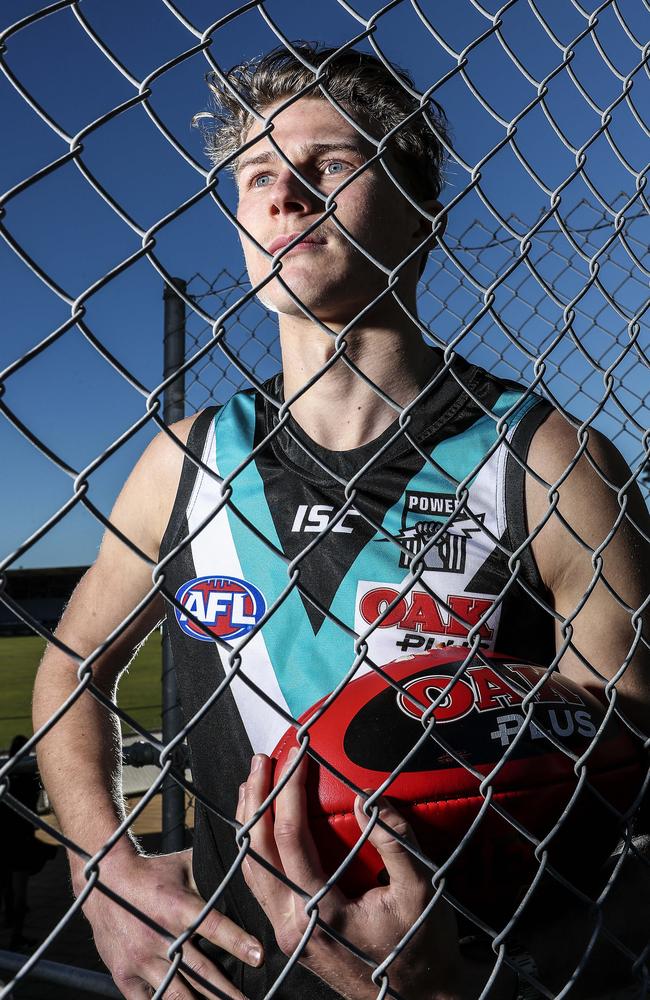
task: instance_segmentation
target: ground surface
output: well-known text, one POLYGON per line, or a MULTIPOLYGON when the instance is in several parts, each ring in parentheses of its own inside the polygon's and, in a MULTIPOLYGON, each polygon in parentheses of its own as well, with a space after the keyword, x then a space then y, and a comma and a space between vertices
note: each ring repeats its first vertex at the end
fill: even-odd
MULTIPOLYGON (((2 694, 0 700, 0 750, 6 750, 17 733, 32 734, 30 707, 34 678, 45 644, 39 637, 9 637, 0 639, 0 661, 2 677, 2 694)), ((160 634, 157 629, 150 635, 119 684, 118 703, 148 729, 160 729, 161 681, 161 647, 160 634)))

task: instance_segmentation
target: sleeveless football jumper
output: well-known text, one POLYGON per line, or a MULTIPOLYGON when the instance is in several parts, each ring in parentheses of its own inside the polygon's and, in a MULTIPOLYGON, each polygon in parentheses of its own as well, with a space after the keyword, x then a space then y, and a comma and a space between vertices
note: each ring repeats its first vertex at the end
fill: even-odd
MULTIPOLYGON (((360 663, 356 676, 397 657, 450 644, 465 645, 479 637, 483 648, 547 664, 555 651, 551 598, 544 588, 525 538, 524 465, 532 436, 551 410, 547 402, 456 357, 449 370, 440 370, 426 396, 411 411, 408 423, 396 421, 375 440, 350 451, 332 452, 309 440, 293 420, 280 427, 274 401, 283 401, 280 375, 256 391, 237 392, 226 405, 203 410, 192 427, 182 473, 171 518, 162 541, 161 559, 165 558, 165 593, 177 601, 168 607, 169 630, 185 722, 202 713, 188 735, 193 779, 203 801, 196 804, 193 872, 201 895, 209 899, 237 857, 233 817, 240 783, 247 778, 253 752, 271 753, 293 720, 331 691, 350 670, 360 649, 359 636, 367 645, 367 660, 360 663)), ((288 961, 278 950, 269 922, 237 871, 216 906, 265 943, 266 963, 256 971, 215 948, 210 951, 233 982, 251 999, 265 995, 288 961)), ((293 966, 277 997, 334 998, 336 994, 302 966, 293 966)))

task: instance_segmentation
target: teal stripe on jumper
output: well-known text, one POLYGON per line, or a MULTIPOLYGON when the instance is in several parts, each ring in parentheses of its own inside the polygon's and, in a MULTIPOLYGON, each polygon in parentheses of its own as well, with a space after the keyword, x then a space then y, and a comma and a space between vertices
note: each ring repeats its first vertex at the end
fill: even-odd
MULTIPOLYGON (((263 628, 263 637, 281 690, 295 718, 335 686, 348 669, 353 659, 352 639, 337 627, 326 621, 315 637, 298 590, 294 589, 263 628)), ((279 596, 288 582, 287 565, 254 534, 232 511, 228 509, 228 522, 238 554, 244 578, 255 584, 264 594, 268 606, 279 596)), ((228 475, 254 448, 255 406, 253 396, 238 393, 215 418, 217 462, 221 475, 228 475)), ((281 547, 256 464, 252 462, 233 480, 233 503, 277 548, 281 547)))

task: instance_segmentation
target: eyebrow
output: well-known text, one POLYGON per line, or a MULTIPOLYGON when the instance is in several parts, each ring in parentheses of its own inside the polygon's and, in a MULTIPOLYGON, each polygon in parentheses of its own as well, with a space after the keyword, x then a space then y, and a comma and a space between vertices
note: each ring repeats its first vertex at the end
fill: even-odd
MULTIPOLYGON (((297 158, 311 156, 340 151, 350 152, 358 156, 365 157, 366 153, 359 143, 340 141, 319 143, 310 143, 300 146, 297 151, 297 158)), ((274 148, 236 161, 235 173, 237 177, 245 169, 252 166, 268 163, 281 158, 274 148)))

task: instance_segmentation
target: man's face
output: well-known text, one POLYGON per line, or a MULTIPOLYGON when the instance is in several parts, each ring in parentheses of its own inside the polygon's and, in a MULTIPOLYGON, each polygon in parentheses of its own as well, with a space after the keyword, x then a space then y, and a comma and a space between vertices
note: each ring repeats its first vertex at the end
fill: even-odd
MULTIPOLYGON (((322 193, 322 198, 312 193, 275 152, 267 137, 248 149, 240 158, 238 174, 239 202, 237 216, 244 228, 268 251, 275 255, 289 241, 323 216, 325 198, 372 156, 375 149, 324 99, 303 98, 276 115, 273 133, 275 141, 300 174, 322 193)), ((324 322, 348 323, 388 285, 386 275, 363 256, 329 218, 282 258, 282 278, 296 296, 324 322)), ((336 196, 336 217, 360 245, 387 267, 393 269, 422 241, 427 230, 421 215, 397 189, 378 162, 364 171, 336 196)), ((277 280, 263 287, 260 296, 265 305, 281 314, 304 315, 277 280)), ((254 285, 270 273, 272 263, 244 237, 243 247, 250 280, 254 285)), ((408 266, 413 286, 417 275, 417 259, 408 266)), ((256 122, 247 138, 252 138, 263 130, 256 122)), ((403 179, 403 175, 391 160, 389 167, 403 179)), ((266 116, 279 105, 264 109, 266 116)))

